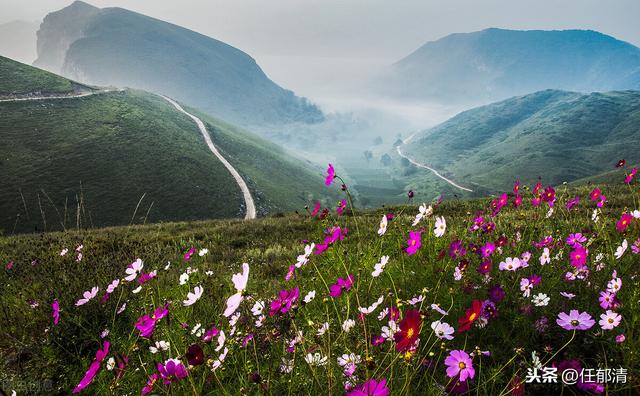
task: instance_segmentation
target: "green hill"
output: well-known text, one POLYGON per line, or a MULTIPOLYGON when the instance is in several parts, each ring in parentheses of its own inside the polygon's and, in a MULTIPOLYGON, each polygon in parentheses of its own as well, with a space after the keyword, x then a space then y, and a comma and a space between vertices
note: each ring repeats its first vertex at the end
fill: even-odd
MULTIPOLYGON (((193 120, 178 111, 163 98, 141 91, 127 90, 118 92, 100 92, 84 97, 28 101, 0 102, 0 229, 7 233, 72 228, 78 226, 102 226, 161 221, 238 217, 244 214, 243 200, 238 186, 224 166, 211 154, 193 120)), ((247 132, 211 117, 202 117, 218 149, 234 166, 246 181, 254 197, 259 215, 301 208, 319 194, 322 185, 321 170, 313 168, 310 163, 293 158, 281 149, 247 132)), ((38 77, 43 72, 23 65, 23 74, 30 71, 38 77)), ((8 86, 11 75, 1 74, 0 84, 8 86)), ((42 92, 39 83, 34 81, 35 90, 42 92)), ((0 68, 6 63, 10 62, 0 58, 0 68)))
POLYGON ((610 170, 619 158, 625 158, 630 161, 640 161, 640 151, 636 148, 640 138, 640 91, 632 91, 584 94, 553 90, 546 90, 477 108, 461 113, 442 124, 418 134, 402 149, 414 159, 444 171, 461 184, 481 186, 493 190, 509 189, 514 179, 518 177, 530 181, 540 176, 547 182, 556 184, 592 176, 610 170))
POLYGON ((46 16, 38 33, 38 58, 34 65, 79 81, 102 86, 109 85, 137 88, 166 95, 234 123, 242 125, 293 122, 319 122, 324 117, 318 108, 271 81, 249 55, 225 43, 181 27, 121 8, 97 8, 77 0, 69 6, 46 16))
POLYGON ((28 66, 16 61, 0 56, 0 97, 17 96, 34 93, 47 94, 67 94, 73 92, 78 85, 67 79, 46 71, 28 66))

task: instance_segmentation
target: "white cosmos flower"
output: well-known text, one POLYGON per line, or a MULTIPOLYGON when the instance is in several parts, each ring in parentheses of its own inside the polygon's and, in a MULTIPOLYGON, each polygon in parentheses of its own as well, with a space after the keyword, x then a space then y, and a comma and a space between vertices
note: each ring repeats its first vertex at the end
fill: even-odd
POLYGON ((379 262, 374 265, 374 271, 371 273, 372 277, 377 277, 383 272, 385 267, 389 260, 389 256, 382 256, 379 262))
POLYGON ((136 279, 137 275, 141 272, 144 266, 144 264, 142 260, 138 258, 137 260, 132 263, 126 268, 125 273, 128 275, 124 278, 129 282, 130 282, 136 279))
POLYGON ((359 312, 363 313, 364 314, 369 314, 375 311, 382 302, 383 302, 384 298, 383 296, 380 296, 377 301, 376 301, 370 306, 366 308, 362 307, 358 307, 359 312))
POLYGON ((315 243, 311 243, 310 245, 306 245, 305 248, 305 253, 297 257, 297 262, 295 265, 296 268, 299 268, 307 264, 309 258, 315 247, 315 243))
POLYGON ((60 252, 60 256, 64 256, 68 253, 69 249, 65 248, 60 252))
POLYGON ((317 352, 313 354, 310 353, 306 355, 304 359, 309 365, 314 366, 322 366, 326 365, 328 361, 327 357, 322 355, 318 352, 317 352))
POLYGON ((378 233, 380 236, 384 235, 386 232, 388 224, 388 220, 386 215, 383 215, 382 219, 380 222, 378 233))
POLYGON ((542 254, 541 255, 540 260, 540 264, 543 265, 550 263, 551 258, 549 249, 546 247, 545 247, 542 254))
POLYGON ((348 319, 343 322, 342 327, 343 331, 348 332, 355 326, 356 322, 352 319, 348 319))
POLYGON ((532 301, 534 305, 539 307, 543 306, 547 306, 550 300, 549 296, 547 294, 543 293, 537 293, 539 294, 533 296, 532 301))
POLYGON ((454 333, 455 329, 447 323, 439 321, 435 321, 431 323, 431 327, 435 334, 438 338, 443 339, 451 340, 454 338, 452 334, 454 333))
POLYGON ((383 326, 381 329, 381 333, 382 337, 388 340, 392 340, 394 335, 399 329, 397 323, 392 320, 388 322, 388 326, 383 326))
POLYGON ((85 291, 83 294, 83 298, 79 299, 75 304, 76 306, 80 306, 85 304, 95 297, 96 296, 99 289, 98 287, 94 287, 89 291, 85 291))
POLYGON ((166 341, 162 340, 160 341, 156 341, 154 345, 150 346, 149 349, 152 354, 155 354, 161 351, 166 351, 170 348, 170 343, 166 341))
POLYGON ((223 347, 226 341, 226 336, 223 330, 221 330, 217 340, 218 344, 218 345, 215 350, 216 352, 220 351, 223 347))
POLYGON ((361 363, 361 356, 354 353, 350 353, 352 354, 344 354, 336 359, 339 366, 343 367, 354 364, 356 365, 360 363, 361 363))
POLYGON ((205 248, 204 248, 200 250, 199 251, 198 253, 200 257, 202 257, 206 255, 207 253, 208 255, 209 250, 205 248))
POLYGON ((441 216, 440 216, 436 218, 436 219, 434 231, 435 236, 438 237, 442 237, 444 234, 446 230, 446 220, 441 216))
POLYGON ((616 259, 620 259, 624 254, 626 251, 628 247, 628 242, 625 238, 622 243, 616 250, 615 255, 616 259))
POLYGON ((140 286, 132 290, 132 293, 136 294, 140 292, 142 290, 142 286, 140 286))
POLYGON ((120 280, 118 279, 116 279, 112 281, 112 283, 107 286, 106 290, 109 294, 113 293, 115 289, 119 286, 120 282, 120 280))
POLYGON ((193 292, 188 292, 187 297, 187 299, 183 301, 183 306, 188 306, 192 305, 200 299, 203 293, 203 288, 200 286, 196 286, 193 292))
POLYGON ((112 357, 110 357, 107 361, 106 365, 106 369, 109 371, 112 371, 115 367, 115 359, 112 357))
POLYGON ((242 294, 245 290, 247 285, 249 273, 249 267, 248 263, 242 263, 243 273, 237 273, 232 276, 232 281, 236 289, 237 293, 233 295, 227 299, 227 307, 223 314, 225 317, 229 317, 237 310, 240 304, 244 298, 242 294))
POLYGON ((257 301, 256 301, 251 309, 252 314, 255 316, 259 316, 262 314, 263 310, 265 307, 265 303, 263 300, 259 300, 257 301))
POLYGON ((309 292, 308 292, 306 296, 305 296, 303 300, 305 303, 306 304, 310 303, 315 297, 316 296, 316 292, 317 291, 313 290, 309 292))
POLYGON ((324 322, 318 330, 317 333, 318 336, 320 336, 324 335, 329 328, 329 324, 328 322, 324 322))
POLYGON ((188 282, 189 278, 189 274, 185 272, 186 273, 181 274, 179 278, 179 283, 180 285, 184 285, 188 282))
POLYGON ((281 358, 282 362, 282 363, 280 367, 280 371, 287 374, 292 372, 293 370, 294 361, 292 360, 287 359, 283 357, 281 358))

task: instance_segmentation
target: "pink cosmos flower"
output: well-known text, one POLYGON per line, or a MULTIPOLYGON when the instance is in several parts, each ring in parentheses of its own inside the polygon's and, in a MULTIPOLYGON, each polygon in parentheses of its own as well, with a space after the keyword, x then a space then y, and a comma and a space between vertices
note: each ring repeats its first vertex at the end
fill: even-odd
POLYGON ((542 194, 542 200, 547 203, 550 207, 552 207, 554 202, 555 202, 556 197, 556 193, 554 188, 550 186, 547 186, 542 194))
POLYGON ((205 333, 202 338, 203 342, 208 343, 210 343, 214 337, 217 337, 220 333, 220 331, 214 326, 206 332, 205 333))
POLYGON ((590 199, 591 201, 595 201, 599 199, 601 195, 601 190, 598 188, 594 188, 590 194, 590 199))
POLYGON ((9 261, 6 265, 6 269, 9 270, 13 269, 14 265, 14 261, 9 261))
POLYGON ((520 195, 516 195, 514 201, 514 207, 518 208, 518 207, 522 205, 523 199, 524 198, 520 195))
POLYGON ((581 246, 582 243, 586 242, 587 238, 582 235, 582 233, 573 233, 575 234, 570 234, 567 238, 565 242, 570 246, 572 247, 581 246))
POLYGON ((407 241, 408 246, 405 250, 408 255, 412 255, 416 253, 421 246, 421 232, 419 231, 410 231, 410 236, 408 240, 407 241))
POLYGON ((354 279, 353 275, 349 275, 346 279, 340 278, 337 279, 336 283, 330 286, 330 297, 339 297, 342 293, 343 289, 346 290, 350 290, 353 284, 354 279))
POLYGON ((624 182, 626 184, 630 184, 634 177, 637 173, 638 172, 638 168, 636 167, 634 167, 631 172, 625 177, 624 182))
POLYGON ((597 203, 597 207, 600 208, 602 208, 607 201, 606 197, 603 195, 602 194, 599 198, 599 202, 597 203))
POLYGON ((94 287, 89 291, 85 291, 83 294, 83 298, 79 299, 75 304, 76 306, 80 306, 85 304, 95 297, 96 296, 99 289, 98 287, 94 287))
POLYGON ((58 325, 59 321, 59 303, 57 299, 53 301, 52 305, 53 313, 54 325, 58 325))
POLYGON ((102 362, 108 354, 110 345, 109 341, 105 341, 102 349, 99 349, 96 353, 95 358, 79 384, 74 388, 73 393, 79 393, 89 385, 100 370, 102 362))
POLYGON ((603 330, 611 330, 619 325, 622 319, 621 315, 611 310, 607 310, 605 313, 600 315, 600 319, 599 324, 603 330))
POLYGON ((270 303, 270 310, 269 315, 273 316, 278 313, 286 313, 291 309, 292 305, 297 299, 299 295, 299 288, 295 287, 294 289, 288 290, 281 290, 278 297, 270 303))
POLYGON ((313 211, 312 209, 311 215, 312 217, 316 217, 319 212, 321 205, 320 201, 317 201, 314 206, 313 211))
POLYGON ((196 251, 197 250, 193 247, 186 252, 183 258, 185 262, 188 262, 196 251))
POLYGON ((600 294, 599 299, 599 303, 602 309, 608 309, 612 307, 616 296, 615 293, 612 293, 608 291, 601 291, 600 294))
POLYGON ((588 253, 586 249, 581 246, 577 246, 569 254, 571 265, 577 268, 582 268, 586 264, 588 253))
POLYGON ((577 310, 570 310, 569 314, 562 312, 558 315, 556 322, 558 325, 566 330, 587 330, 591 328, 595 323, 591 316, 586 312, 580 312, 577 310))
POLYGON ((389 396, 390 390, 386 385, 386 379, 383 379, 378 382, 374 379, 370 379, 370 380, 364 383, 359 385, 351 391, 347 393, 347 396, 389 396))
POLYGON ((452 350, 445 360, 444 362, 447 367, 446 373, 448 377, 453 378, 459 375, 459 381, 465 381, 468 379, 473 379, 475 375, 475 371, 473 367, 471 358, 464 350, 452 350))
POLYGON ((565 205, 566 210, 570 210, 574 207, 579 204, 580 200, 580 198, 581 197, 577 196, 568 201, 565 205))
POLYGON ((165 385, 178 381, 188 376, 188 372, 183 364, 180 360, 176 359, 169 359, 163 364, 157 362, 157 369, 159 373, 162 378, 165 385))
POLYGON ((481 249, 483 258, 484 257, 490 257, 496 247, 494 243, 488 242, 489 243, 485 244, 483 248, 481 249))
POLYGON ((335 177, 335 170, 332 164, 329 164, 327 170, 327 175, 325 179, 325 184, 326 186, 330 186, 332 183, 335 177))
POLYGON ((620 219, 616 224, 616 229, 620 232, 625 232, 628 227, 631 223, 633 219, 632 215, 628 213, 623 213, 620 219))
POLYGON ((136 328, 141 332, 141 336, 146 338, 150 338, 152 336, 156 323, 163 318, 168 315, 168 303, 163 306, 156 309, 152 315, 146 315, 146 314, 139 318, 135 325, 136 328))
POLYGON ((347 202, 345 199, 342 199, 339 203, 336 209, 336 213, 341 216, 346 208, 347 202))
POLYGON ((157 373, 153 373, 148 380, 147 384, 142 388, 141 393, 142 396, 146 396, 148 394, 152 391, 155 384, 159 378, 159 376, 157 373))

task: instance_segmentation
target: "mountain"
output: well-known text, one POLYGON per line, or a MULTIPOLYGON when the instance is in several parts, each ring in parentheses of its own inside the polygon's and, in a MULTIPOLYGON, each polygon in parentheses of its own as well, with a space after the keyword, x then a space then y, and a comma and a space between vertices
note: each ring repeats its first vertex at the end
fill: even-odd
POLYGON ((442 171, 458 183, 493 190, 507 190, 517 177, 531 182, 539 176, 547 183, 557 184, 591 176, 611 170, 617 159, 624 158, 632 163, 640 161, 640 151, 636 148, 640 140, 640 91, 621 91, 585 94, 555 90, 547 90, 468 110, 431 129, 419 133, 402 146, 402 150, 413 159, 442 171))
MULTIPOLYGON (((239 187, 225 167, 208 149, 194 121, 176 109, 162 97, 138 90, 111 91, 94 89, 80 96, 39 100, 5 100, 15 98, 15 89, 0 88, 0 216, 0 229, 7 233, 75 228, 78 221, 84 226, 109 226, 133 223, 239 217, 245 215, 244 201, 239 187)), ((187 108, 202 119, 217 149, 238 171, 249 187, 260 215, 299 209, 313 200, 326 195, 321 175, 323 170, 312 167, 310 163, 294 158, 278 147, 237 127, 187 108)), ((0 57, 0 87, 31 86, 35 92, 64 91, 77 83, 54 76, 47 72, 0 57), (47 85, 34 88, 40 82, 47 85)))
POLYGON ((640 89, 640 49, 628 43, 595 31, 581 30, 544 31, 540 30, 520 31, 491 28, 477 32, 452 34, 436 41, 427 43, 394 65, 383 84, 387 93, 413 99, 429 99, 438 101, 483 104, 546 89, 556 89, 583 92, 640 89))
POLYGON ((36 48, 36 31, 38 30, 39 22, 33 22, 18 20, 0 24, 0 53, 12 59, 25 63, 30 63, 34 61, 37 55, 36 48))
POLYGON ((294 122, 322 122, 323 114, 316 106, 277 85, 267 77, 253 58, 238 49, 217 40, 172 24, 121 8, 97 8, 79 0, 69 6, 46 16, 38 32, 38 58, 34 65, 76 80, 91 84, 138 88, 167 95, 216 116, 240 125, 275 124, 294 122))

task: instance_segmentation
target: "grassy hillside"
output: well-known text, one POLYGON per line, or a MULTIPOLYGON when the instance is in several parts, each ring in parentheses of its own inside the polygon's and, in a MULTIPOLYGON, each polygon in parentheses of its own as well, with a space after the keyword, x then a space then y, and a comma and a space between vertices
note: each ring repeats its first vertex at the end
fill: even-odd
POLYGON ((521 31, 491 28, 476 32, 452 34, 436 41, 427 43, 394 65, 385 86, 387 92, 403 97, 463 103, 486 103, 549 88, 583 92, 640 89, 640 48, 610 36, 592 30, 533 30, 521 31))
POLYGON ((121 8, 98 9, 78 0, 71 5, 46 17, 38 37, 38 59, 35 63, 55 72, 90 84, 134 87, 166 95, 239 125, 292 122, 318 122, 324 117, 318 108, 271 81, 249 55, 225 43, 178 26, 121 8))
POLYGON ((552 184, 567 182, 599 174, 612 169, 617 159, 624 158, 631 162, 640 160, 640 152, 635 148, 640 140, 640 91, 626 91, 603 93, 583 94, 552 90, 548 90, 511 99, 463 112, 442 124, 415 136, 403 149, 412 158, 444 171, 459 183, 477 185, 489 190, 507 190, 516 177, 531 181, 541 176, 552 184))
POLYGON ((42 94, 65 94, 74 91, 74 83, 67 79, 46 71, 25 65, 19 62, 0 56, 0 97, 14 95, 21 95, 39 92, 42 94))
POLYGON ((639 293, 637 258, 630 249, 618 260, 613 253, 624 238, 631 244, 640 237, 640 225, 637 219, 622 233, 614 225, 625 208, 637 208, 639 198, 624 186, 599 185, 609 200, 594 223, 590 216, 596 205, 587 198, 591 188, 558 189, 556 211, 548 216, 548 206, 530 207, 528 189, 522 189, 526 203, 516 210, 510 203, 494 218, 488 200, 446 201, 435 209, 435 214, 412 227, 418 205, 388 208, 340 217, 332 215, 323 221, 293 214, 250 221, 228 220, 174 223, 0 238, 0 273, 3 326, 0 332, 0 377, 9 389, 25 392, 24 383, 37 384, 36 393, 68 393, 78 384, 104 341, 110 341, 110 350, 85 394, 139 394, 160 363, 175 357, 187 366, 188 376, 165 385, 156 380, 151 391, 161 394, 343 394, 346 382, 353 387, 371 379, 385 380, 393 395, 441 395, 441 388, 453 386, 458 380, 447 377, 445 359, 453 349, 477 354, 471 360, 476 374, 462 385, 478 395, 497 395, 511 383, 524 385, 526 394, 573 393, 583 385, 522 384, 534 351, 544 366, 563 364, 574 358, 584 367, 627 367, 627 382, 603 384, 609 394, 632 394, 638 390, 638 310, 639 293), (598 293, 606 288, 614 270, 622 281, 615 310, 623 320, 614 330, 601 330, 598 321, 605 310, 598 305, 598 293), (304 250, 303 240, 321 242, 332 225, 348 229, 345 239, 334 242, 322 255, 313 253, 290 281, 283 280, 288 268, 304 250), (373 343, 391 321, 406 329, 400 320, 416 309, 422 324, 413 330, 420 340, 414 349, 402 350, 399 338, 373 343), (581 273, 569 263, 570 248, 561 242, 570 234, 581 231, 587 240, 589 278, 566 280, 567 273, 581 273), (222 315, 225 300, 235 292, 231 279, 245 261, 250 267, 246 292, 233 324, 222 315), (486 312, 464 332, 458 322, 476 299, 487 305, 488 290, 498 285, 505 294, 494 306, 496 316, 486 312), (556 324, 557 316, 574 308, 586 312, 596 321, 588 331, 568 331, 556 324), (167 302, 169 316, 156 322, 152 338, 144 338, 134 323, 167 302), (280 290, 300 287, 290 311, 269 315, 269 308, 280 290), (143 273, 158 272, 147 282, 124 282, 125 268, 138 257, 144 261, 143 273), (481 245, 490 242, 498 244, 486 275, 480 273, 481 256, 470 251, 471 244, 481 245), (510 273, 497 268, 508 257, 521 257, 530 252, 529 266, 510 273), (497 227, 491 232, 467 231, 479 211, 497 227), (550 264, 539 264, 543 250, 532 245, 549 234, 559 243, 550 245, 550 264), (444 321, 457 329, 450 340, 436 338, 430 323, 444 321), (329 286, 351 273, 355 282, 338 297, 329 297, 329 286), (353 378, 346 377, 338 359, 347 353, 359 356, 353 378), (408 232, 422 230, 422 245, 414 255, 406 254, 408 232), (535 275, 542 277, 529 296, 523 296, 520 280, 535 275), (203 286, 202 298, 189 307, 182 302, 196 286, 203 286), (447 225, 443 237, 434 237, 434 216, 443 216, 447 225), (395 213, 383 237, 376 234, 382 214, 395 213), (93 285, 100 288, 95 298, 82 306, 74 305, 93 285), (456 259, 447 254, 456 239, 469 248, 456 259), (373 266, 385 254, 390 258, 380 277, 372 277, 373 266), (367 307, 381 297, 383 301, 372 313, 359 317, 358 307, 367 307), (265 302, 263 325, 251 309, 258 300, 265 302), (106 369, 109 357, 121 364, 126 355, 127 361, 122 372, 106 369), (566 210, 563 203, 577 194, 584 199, 575 209, 566 210), (203 333, 213 327, 227 336, 203 341, 203 333), (121 281, 111 296, 101 303, 106 288, 115 278, 121 281), (168 350, 154 353, 148 349, 160 340, 170 342, 168 350), (540 292, 551 298, 546 305, 534 305, 530 300, 540 292), (400 318, 377 316, 390 307, 398 310, 400 318), (59 323, 53 324, 52 301, 59 302, 59 323), (203 358, 197 361, 186 349, 201 350, 203 358), (313 301, 302 302, 309 291, 317 292, 313 301), (283 359, 294 367, 292 373, 282 369, 283 359), (343 330, 345 320, 354 319, 354 327, 343 330), (435 303, 447 314, 443 316, 430 306, 435 303), (325 334, 317 333, 325 321, 329 327, 325 334), (313 363, 316 352, 326 363, 313 363), (213 363, 220 357, 222 368, 214 369, 213 363), (422 295, 423 302, 408 301, 422 295), (455 281, 456 267, 462 277, 455 281), (624 343, 615 340, 625 334, 624 343), (184 257, 192 248, 195 254, 184 257))

